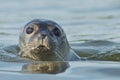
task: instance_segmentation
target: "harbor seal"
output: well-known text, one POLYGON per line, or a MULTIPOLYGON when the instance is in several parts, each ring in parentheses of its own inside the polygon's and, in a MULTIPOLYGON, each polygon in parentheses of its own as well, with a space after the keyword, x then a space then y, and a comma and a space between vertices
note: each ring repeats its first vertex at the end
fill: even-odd
POLYGON ((37 19, 35 19, 31 21, 25 25, 20 34, 19 39, 19 46, 20 50, 19 55, 20 57, 24 57, 29 59, 41 61, 68 61, 79 60, 80 58, 71 48, 66 37, 66 35, 63 29, 55 22, 51 20, 37 19))

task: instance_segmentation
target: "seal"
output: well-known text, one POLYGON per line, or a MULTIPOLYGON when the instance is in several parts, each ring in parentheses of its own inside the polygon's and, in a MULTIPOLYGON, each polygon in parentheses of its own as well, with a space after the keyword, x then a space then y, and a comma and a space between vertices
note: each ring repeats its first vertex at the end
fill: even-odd
POLYGON ((79 60, 80 58, 71 48, 66 37, 66 35, 63 29, 55 22, 51 20, 37 19, 35 19, 31 21, 25 25, 20 34, 19 39, 19 47, 20 49, 19 56, 22 57, 34 60, 43 61, 68 61, 79 60))

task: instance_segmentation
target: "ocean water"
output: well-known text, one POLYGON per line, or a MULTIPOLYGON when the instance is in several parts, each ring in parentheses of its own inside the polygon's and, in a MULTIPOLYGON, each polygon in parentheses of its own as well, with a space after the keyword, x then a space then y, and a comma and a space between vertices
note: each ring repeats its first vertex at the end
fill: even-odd
POLYGON ((49 74, 35 73, 29 72, 31 73, 26 73, 22 72, 22 67, 27 63, 25 62, 19 62, 10 60, 8 61, 6 57, 3 61, 0 57, 0 80, 15 80, 13 79, 22 80, 74 80, 107 80, 119 80, 120 76, 120 44, 120 33, 119 35, 120 29, 120 0, 33 0, 35 1, 29 0, 0 0, 0 54, 12 56, 15 56, 11 53, 12 54, 8 54, 2 49, 9 46, 18 44, 19 34, 20 31, 23 26, 28 22, 34 19, 47 19, 55 21, 63 28, 67 36, 68 40, 71 45, 82 58, 86 60, 82 61, 78 61, 68 62, 70 66, 63 72, 62 73, 54 74, 49 74))

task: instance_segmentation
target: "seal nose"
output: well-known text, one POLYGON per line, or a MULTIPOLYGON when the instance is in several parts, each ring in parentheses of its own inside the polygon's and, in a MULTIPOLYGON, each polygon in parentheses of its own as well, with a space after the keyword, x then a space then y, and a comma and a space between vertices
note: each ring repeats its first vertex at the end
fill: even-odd
POLYGON ((42 33, 41 35, 43 39, 46 37, 46 36, 47 35, 42 33))
POLYGON ((43 40, 47 35, 46 34, 46 33, 47 32, 41 32, 41 36, 43 40))

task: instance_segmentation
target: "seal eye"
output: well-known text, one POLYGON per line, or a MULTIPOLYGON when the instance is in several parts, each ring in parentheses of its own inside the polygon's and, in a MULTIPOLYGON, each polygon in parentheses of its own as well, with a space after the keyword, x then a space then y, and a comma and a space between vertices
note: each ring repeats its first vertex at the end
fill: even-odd
POLYGON ((30 34, 35 30, 33 28, 29 27, 26 29, 26 33, 29 34, 30 34))
POLYGON ((56 27, 53 31, 53 32, 58 38, 61 34, 61 33, 59 29, 57 28, 56 27))

